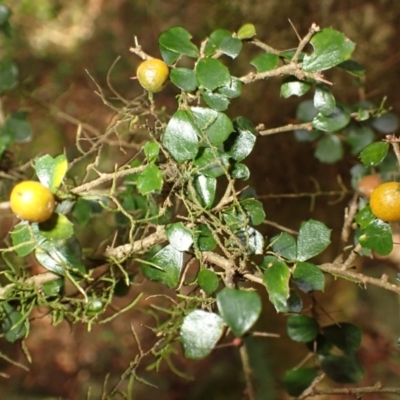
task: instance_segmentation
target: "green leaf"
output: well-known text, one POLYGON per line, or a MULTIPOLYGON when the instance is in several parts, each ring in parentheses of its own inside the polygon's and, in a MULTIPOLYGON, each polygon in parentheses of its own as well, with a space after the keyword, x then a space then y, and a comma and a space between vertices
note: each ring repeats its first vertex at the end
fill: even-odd
POLYGON ((311 219, 301 225, 297 241, 297 261, 305 261, 319 254, 326 249, 331 242, 330 238, 331 230, 326 227, 323 223, 311 219))
POLYGON ((296 113, 296 118, 301 122, 308 122, 312 121, 317 114, 318 112, 314 106, 314 104, 312 100, 305 100, 300 103, 297 108, 296 113))
POLYGON ((216 178, 222 175, 224 175, 229 168, 229 156, 225 153, 223 153, 215 149, 207 147, 203 147, 205 148, 201 148, 193 164, 198 168, 198 172, 201 172, 203 175, 216 178))
POLYGON ((173 224, 167 225, 166 231, 168 240, 171 245, 178 251, 188 251, 193 243, 193 238, 192 231, 184 226, 182 222, 178 222, 173 224))
POLYGON ((364 165, 368 167, 369 166, 375 166, 381 163, 386 156, 389 148, 389 142, 376 142, 369 145, 361 152, 359 157, 364 165))
POLYGON ((26 337, 28 333, 29 322, 24 315, 8 303, 6 302, 2 304, 3 313, 5 314, 2 320, 2 326, 1 324, 2 331, 6 340, 12 343, 19 339, 26 337))
POLYGON ((358 239, 360 244, 364 247, 373 250, 379 254, 384 256, 390 254, 393 249, 393 234, 391 228, 389 224, 379 219, 375 219, 363 230, 363 234, 358 239))
POLYGON ((364 376, 365 372, 363 368, 357 358, 353 355, 349 356, 345 355, 337 355, 332 354, 328 355, 319 357, 322 370, 327 374, 327 376, 334 380, 335 382, 343 384, 348 383, 356 383, 360 381, 364 376))
POLYGON ((197 80, 195 71, 187 68, 174 68, 171 70, 170 77, 171 81, 179 88, 184 91, 189 92, 196 90, 197 86, 197 80))
POLYGON ((295 290, 291 289, 290 288, 290 292, 289 297, 287 301, 287 312, 290 313, 299 313, 302 311, 303 307, 303 303, 301 298, 295 290))
POLYGON ((254 25, 250 23, 246 23, 239 29, 237 33, 237 37, 242 40, 249 39, 250 39, 256 35, 256 30, 254 25))
POLYGON ((35 249, 35 256, 37 260, 43 267, 56 274, 63 276, 65 275, 67 271, 72 273, 76 272, 85 273, 86 269, 82 261, 82 255, 80 245, 75 236, 71 236, 69 239, 56 241, 46 241, 40 244, 41 245, 35 249))
POLYGON ((242 336, 251 329, 259 317, 262 309, 261 299, 257 292, 233 289, 226 287, 218 293, 216 297, 218 308, 223 319, 232 331, 234 335, 238 337, 242 336))
POLYGON ((214 313, 208 312, 201 310, 194 310, 184 318, 180 333, 180 339, 183 345, 185 356, 190 359, 202 359, 211 353, 221 336, 223 332, 224 323, 221 317, 214 313))
POLYGON ((219 93, 205 92, 204 91, 201 95, 206 104, 213 109, 217 111, 225 111, 228 107, 230 102, 228 98, 226 96, 219 93))
POLYGON ((355 217, 355 221, 359 224, 361 229, 364 229, 376 218, 372 212, 370 206, 365 206, 357 213, 355 217))
POLYGON ((0 128, 1 137, 8 136, 8 140, 10 143, 13 141, 20 143, 25 143, 30 141, 33 133, 31 125, 27 119, 27 113, 19 111, 11 114, 7 117, 4 123, 0 128))
POLYGON ((79 226, 84 226, 87 224, 91 217, 94 212, 95 212, 94 207, 96 207, 97 203, 83 199, 84 198, 78 198, 78 199, 74 205, 73 210, 73 217, 79 226))
POLYGON ((294 341, 299 342, 305 343, 313 341, 317 336, 319 332, 319 325, 317 321, 313 318, 305 315, 291 315, 287 320, 287 332, 290 339, 294 341))
POLYGON ((11 15, 11 12, 9 8, 4 5, 0 4, 0 26, 6 24, 8 20, 11 15))
POLYGON ((325 287, 325 277, 322 271, 318 267, 313 264, 305 262, 300 262, 296 264, 293 274, 293 281, 299 289, 306 293, 313 291, 323 291, 325 287))
POLYGON ((251 255, 256 254, 263 254, 264 250, 264 238, 262 234, 258 231, 251 227, 247 227, 247 228, 239 230, 236 234, 237 238, 239 239, 241 243, 247 250, 247 254, 251 255))
POLYGON ((198 137, 202 135, 193 120, 191 113, 187 112, 184 110, 177 110, 168 123, 163 137, 162 142, 175 160, 180 163, 195 157, 198 151, 198 137))
POLYGON ((225 37, 222 41, 220 45, 220 50, 225 54, 233 59, 237 57, 242 49, 243 45, 242 41, 239 39, 231 36, 229 37, 225 37))
POLYGON ((362 65, 357 62, 353 60, 347 60, 337 65, 351 75, 360 78, 364 76, 365 74, 365 69, 362 65))
POLYGON ((331 134, 325 134, 321 140, 318 143, 314 153, 315 156, 319 161, 330 164, 337 162, 343 158, 344 151, 342 143, 337 135, 331 134))
POLYGON ((159 154, 160 150, 160 147, 157 142, 149 141, 143 146, 143 150, 146 157, 149 162, 154 162, 157 158, 159 154))
POLYGON ((355 155, 359 154, 364 148, 372 143, 375 137, 374 131, 370 127, 358 125, 352 125, 351 123, 347 129, 348 134, 347 137, 347 141, 351 148, 351 154, 355 155))
POLYGON ((395 114, 391 112, 388 112, 372 120, 372 126, 381 133, 386 134, 391 134, 396 131, 399 127, 399 119, 395 114))
POLYGON ((304 56, 303 63, 303 70, 307 72, 313 72, 325 70, 333 67, 351 58, 351 56, 355 48, 355 44, 345 37, 345 35, 331 28, 326 28, 314 35, 310 41, 315 51, 310 55, 304 56))
POLYGON ((243 117, 237 117, 233 122, 233 126, 235 131, 230 135, 228 140, 224 144, 224 149, 233 159, 237 161, 241 161, 249 155, 253 149, 256 141, 256 138, 258 134, 253 125, 250 121, 243 117))
POLYGON ((173 52, 177 53, 191 57, 197 58, 199 54, 198 48, 191 41, 192 36, 188 31, 181 27, 173 27, 163 33, 159 36, 159 45, 163 48, 173 52))
POLYGON ((261 202, 257 200, 250 198, 248 199, 242 200, 240 204, 248 216, 252 225, 258 225, 262 223, 265 219, 265 214, 263 206, 261 202))
POLYGON ((46 239, 55 241, 60 240, 65 240, 70 238, 74 233, 74 226, 72 222, 64 215, 56 213, 53 213, 50 219, 42 223, 38 224, 39 230, 41 235, 46 239))
POLYGON ((167 65, 171 66, 176 63, 181 56, 181 54, 180 53, 169 50, 160 44, 159 45, 160 52, 161 54, 163 59, 167 65))
POLYGON ((318 370, 315 368, 300 367, 295 369, 287 370, 283 378, 283 383, 286 390, 290 396, 296 397, 302 395, 303 391, 307 389, 318 375, 318 370))
POLYGON ((199 272, 197 278, 197 282, 203 291, 208 294, 212 294, 218 288, 219 284, 219 279, 215 272, 212 271, 208 269, 202 268, 199 272))
POLYGON ((34 163, 34 167, 37 175, 40 181, 43 185, 47 187, 54 193, 58 189, 62 182, 67 171, 68 167, 68 162, 66 156, 62 154, 54 158, 49 155, 45 155, 41 157, 36 159, 34 163))
POLYGON ((231 82, 228 84, 224 86, 219 87, 218 90, 219 93, 229 98, 236 98, 240 96, 241 94, 241 90, 243 85, 241 81, 237 78, 235 77, 231 77, 231 82))
POLYGON ((268 292, 270 301, 278 312, 287 312, 288 308, 287 301, 289 297, 290 293, 289 287, 290 271, 289 267, 283 262, 272 256, 265 256, 262 265, 265 269, 263 280, 268 292))
POLYGON ((279 62, 279 56, 275 54, 267 53, 263 53, 254 58, 250 61, 250 64, 254 66, 257 70, 258 73, 269 71, 274 69, 278 66, 279 62))
POLYGON ((360 348, 361 344, 362 337, 362 333, 361 329, 357 326, 350 323, 339 323, 341 324, 336 324, 325 327, 322 330, 323 333, 330 342, 345 353, 349 355, 356 352, 360 348))
POLYGON ((222 42, 225 38, 233 36, 231 35, 233 34, 229 31, 224 29, 217 29, 211 34, 206 44, 205 49, 205 54, 208 58, 209 57, 215 54, 217 50, 219 50, 222 42))
POLYGON ((159 281, 171 288, 178 284, 183 263, 183 252, 176 249, 171 245, 167 245, 153 256, 150 260, 149 264, 145 263, 141 264, 141 270, 144 276, 153 281, 159 281))
POLYGON ((333 132, 338 131, 347 126, 351 119, 350 114, 346 111, 339 107, 336 107, 332 113, 328 115, 325 115, 321 113, 317 114, 312 121, 312 126, 316 129, 327 132, 333 132))
POLYGON ((201 205, 207 209, 211 208, 214 202, 216 190, 216 182, 217 184, 216 178, 211 177, 199 174, 193 181, 195 190, 199 201, 201 205))
POLYGON ((273 251, 282 257, 288 260, 292 261, 296 260, 297 254, 297 246, 296 241, 293 236, 285 232, 283 232, 277 236, 276 236, 271 239, 272 247, 273 251))
POLYGON ((297 129, 294 131, 294 135, 297 141, 302 142, 313 142, 321 136, 321 131, 315 130, 297 129))
POLYGON ((328 85, 322 84, 317 84, 313 100, 314 106, 321 114, 325 115, 329 115, 333 113, 336 107, 336 102, 334 97, 327 86, 328 85))
POLYGON ((234 163, 233 169, 232 169, 231 173, 231 177, 234 179, 238 179, 245 180, 249 179, 250 175, 250 172, 247 166, 241 163, 234 163))
POLYGON ((138 191, 143 195, 146 195, 155 191, 159 192, 162 188, 163 182, 163 176, 161 172, 156 165, 150 164, 143 170, 139 174, 136 182, 138 191))
POLYGON ((285 77, 283 84, 282 84, 280 89, 280 93, 283 98, 287 98, 294 95, 295 96, 301 96, 308 92, 311 87, 311 84, 307 82, 300 80, 299 79, 295 77, 290 76, 286 78, 285 77))
POLYGON ((4 93, 13 89, 17 86, 18 82, 17 77, 18 79, 18 69, 16 65, 13 61, 6 59, 2 59, 4 60, 0 60, 0 94, 4 93))
POLYGON ((213 236, 212 231, 207 227, 209 226, 202 224, 200 224, 196 226, 195 231, 195 242, 198 249, 198 250, 203 251, 212 251, 216 248, 217 244, 217 243, 213 236))
POLYGON ((201 58, 197 64, 196 69, 197 79, 200 85, 205 88, 211 91, 223 86, 229 85, 231 81, 231 77, 228 68, 219 61, 219 60, 211 58, 201 58))
POLYGON ((217 146, 223 143, 229 136, 233 130, 233 126, 232 122, 229 117, 225 114, 221 112, 216 111, 209 108, 201 107, 191 107, 192 115, 193 113, 194 120, 197 126, 207 137, 210 143, 211 144, 217 146))
POLYGON ((37 224, 30 224, 27 222, 22 222, 17 225, 14 228, 11 232, 11 238, 13 247, 15 247, 15 251, 19 257, 24 257, 33 251, 39 244, 45 240, 39 233, 37 224))

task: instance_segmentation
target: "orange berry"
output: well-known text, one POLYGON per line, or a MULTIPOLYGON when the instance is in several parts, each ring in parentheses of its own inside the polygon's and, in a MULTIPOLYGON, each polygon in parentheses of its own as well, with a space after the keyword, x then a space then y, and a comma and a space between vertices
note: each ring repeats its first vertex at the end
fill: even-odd
POLYGON ((137 77, 141 86, 145 89, 150 92, 156 92, 160 91, 163 87, 169 75, 169 70, 167 64, 163 61, 159 59, 150 59, 142 62, 137 69, 137 77))
POLYGON ((372 193, 378 186, 382 184, 382 180, 379 175, 375 174, 376 175, 369 175, 362 178, 359 182, 357 186, 358 191, 364 196, 368 198, 370 197, 372 193))
POLYGON ((35 181, 23 181, 15 186, 12 191, 10 197, 10 205, 11 209, 16 216, 24 220, 31 222, 43 222, 49 219, 53 214, 55 207, 55 199, 53 193, 39 182, 35 181))
POLYGON ((400 182, 386 182, 377 187, 372 193, 370 199, 370 206, 373 213, 376 217, 384 221, 391 222, 400 220, 400 182))

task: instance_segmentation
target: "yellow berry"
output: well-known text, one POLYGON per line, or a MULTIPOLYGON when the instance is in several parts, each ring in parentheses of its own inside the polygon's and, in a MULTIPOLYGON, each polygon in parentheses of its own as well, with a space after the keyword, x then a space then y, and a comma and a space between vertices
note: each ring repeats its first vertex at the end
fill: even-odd
POLYGON ((141 63, 137 69, 137 77, 140 83, 143 88, 150 92, 156 92, 160 91, 163 87, 169 75, 169 71, 168 67, 165 62, 159 59, 149 59, 141 63))
POLYGON ((31 222, 43 222, 49 219, 53 214, 55 207, 55 199, 53 193, 46 187, 36 181, 23 181, 15 186, 12 191, 10 197, 10 205, 11 209, 16 216, 24 220, 31 222))
POLYGON ((400 220, 400 182, 387 182, 378 186, 372 193, 370 199, 370 206, 373 213, 376 217, 384 221, 391 222, 400 220))

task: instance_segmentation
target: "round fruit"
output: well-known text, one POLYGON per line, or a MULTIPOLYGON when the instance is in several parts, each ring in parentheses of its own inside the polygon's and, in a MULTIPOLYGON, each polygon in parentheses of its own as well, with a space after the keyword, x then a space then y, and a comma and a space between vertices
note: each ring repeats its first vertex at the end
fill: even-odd
POLYGON ((143 88, 150 92, 156 92, 160 91, 163 87, 167 79, 168 79, 169 71, 168 67, 165 62, 159 59, 150 59, 142 62, 137 69, 137 77, 140 83, 143 88))
POLYGON ((391 222, 400 220, 400 182, 386 182, 377 187, 372 193, 370 199, 370 206, 373 213, 376 217, 384 221, 391 222))
POLYGON ((362 178, 359 182, 357 186, 358 191, 364 196, 368 198, 370 197, 372 193, 378 186, 382 184, 382 180, 379 175, 375 174, 376 175, 368 175, 362 178))
POLYGON ((52 215, 55 208, 55 199, 53 194, 49 189, 38 182, 34 181, 23 181, 15 186, 12 191, 10 197, 10 205, 11 209, 16 216, 24 220, 31 222, 43 222, 49 219, 52 215))

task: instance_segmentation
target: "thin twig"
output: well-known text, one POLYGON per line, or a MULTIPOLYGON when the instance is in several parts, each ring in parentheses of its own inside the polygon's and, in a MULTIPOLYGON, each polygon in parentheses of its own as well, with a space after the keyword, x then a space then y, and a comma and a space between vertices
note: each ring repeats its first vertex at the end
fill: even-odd
POLYGON ((275 128, 259 131, 259 134, 263 136, 279 133, 303 129, 304 130, 310 131, 312 130, 312 126, 310 122, 306 122, 308 123, 294 124, 290 124, 283 126, 275 128))

